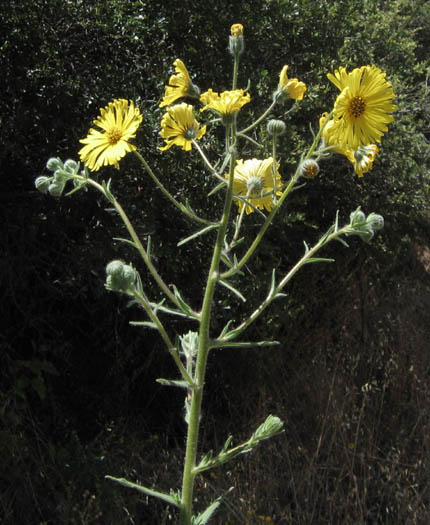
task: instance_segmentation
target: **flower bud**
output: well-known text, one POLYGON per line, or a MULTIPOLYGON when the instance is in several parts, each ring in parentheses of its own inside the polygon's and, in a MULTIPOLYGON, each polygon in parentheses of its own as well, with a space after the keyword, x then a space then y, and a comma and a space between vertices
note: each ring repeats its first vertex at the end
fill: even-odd
POLYGON ((37 177, 35 181, 35 185, 36 189, 42 193, 46 194, 48 191, 52 179, 48 177, 44 176, 39 176, 41 177, 37 177))
POLYGON ((61 197, 64 190, 66 181, 64 179, 56 178, 55 178, 51 183, 48 188, 49 194, 54 197, 58 197, 57 198, 61 197))
POLYGON ((129 293, 134 290, 137 276, 136 270, 131 266, 126 264, 120 260, 113 260, 106 267, 106 272, 107 276, 105 285, 107 289, 118 292, 129 293))
POLYGON ((270 135, 274 137, 283 135, 284 134, 286 130, 286 126, 284 122, 280 120, 274 119, 272 119, 268 121, 267 126, 267 130, 270 135))
POLYGON ((63 168, 63 164, 60 158, 50 158, 47 162, 46 166, 48 170, 53 172, 60 168, 63 168))
POLYGON ((374 213, 370 213, 367 218, 366 222, 371 228, 374 232, 381 230, 384 226, 384 218, 380 215, 374 213))
POLYGON ((231 27, 231 35, 229 38, 229 51, 234 57, 238 57, 243 52, 244 48, 243 26, 240 24, 233 24, 231 27))
POLYGON ((363 226, 366 222, 366 217, 364 213, 359 209, 356 210, 350 214, 350 222, 352 226, 363 226))
POLYGON ((302 176, 309 179, 313 179, 318 175, 319 171, 319 166, 317 162, 315 160, 311 159, 306 159, 308 160, 303 161, 300 167, 300 172, 302 176))
POLYGON ((75 161, 71 159, 69 159, 65 161, 64 166, 64 170, 70 173, 75 174, 79 168, 79 164, 75 161))

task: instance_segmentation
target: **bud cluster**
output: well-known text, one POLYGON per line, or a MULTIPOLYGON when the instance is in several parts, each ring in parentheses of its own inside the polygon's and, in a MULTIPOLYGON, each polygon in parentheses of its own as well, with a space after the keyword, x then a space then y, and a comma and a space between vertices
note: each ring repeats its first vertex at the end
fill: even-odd
POLYGON ((53 172, 53 176, 49 177, 43 176, 36 178, 35 183, 36 189, 43 193, 48 193, 54 197, 60 197, 63 193, 65 187, 68 180, 73 179, 76 187, 82 184, 74 178, 78 173, 80 165, 79 163, 71 159, 66 160, 63 164, 60 158, 50 158, 48 161, 46 166, 49 171, 53 172))
POLYGON ((106 280, 105 287, 109 290, 118 292, 131 294, 136 289, 136 282, 138 275, 135 269, 130 265, 125 264, 122 260, 112 260, 106 267, 106 280))
POLYGON ((384 224, 384 220, 382 216, 373 212, 366 216, 359 208, 350 214, 350 222, 345 233, 348 235, 357 235, 366 242, 369 242, 373 237, 375 233, 383 228, 384 224))

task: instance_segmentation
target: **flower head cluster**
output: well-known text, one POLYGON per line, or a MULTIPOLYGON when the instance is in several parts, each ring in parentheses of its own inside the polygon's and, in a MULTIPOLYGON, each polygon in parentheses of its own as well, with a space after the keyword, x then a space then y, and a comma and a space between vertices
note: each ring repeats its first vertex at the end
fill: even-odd
POLYGON ((289 66, 285 65, 281 71, 280 76, 278 87, 277 91, 274 94, 275 99, 283 101, 288 98, 296 100, 303 100, 304 95, 307 89, 306 84, 298 80, 297 78, 291 79, 288 78, 288 72, 289 66))
POLYGON ((253 205, 248 204, 242 199, 234 198, 241 212, 244 205, 246 206, 245 210, 248 215, 254 211, 254 208, 272 210, 274 188, 276 180, 276 194, 281 195, 283 191, 280 191, 282 184, 281 177, 278 170, 279 165, 275 167, 273 157, 262 160, 254 159, 245 160, 239 159, 234 170, 233 193, 238 196, 242 197, 253 205))
POLYGON ((91 128, 86 138, 79 140, 85 145, 79 152, 80 159, 90 170, 95 171, 106 165, 113 165, 118 168, 119 166, 118 161, 129 152, 136 150, 136 146, 130 144, 129 140, 135 137, 138 128, 142 121, 142 116, 139 109, 135 107, 134 102, 123 99, 116 99, 104 108, 100 109, 100 116, 94 122, 102 131, 91 128))
POLYGON ((201 127, 194 117, 192 106, 185 103, 181 103, 168 108, 161 121, 161 125, 162 129, 160 133, 161 137, 165 139, 166 145, 160 148, 161 151, 165 151, 174 145, 180 146, 185 151, 190 151, 192 147, 192 139, 200 139, 206 132, 206 126, 201 127))
POLYGON ((172 104, 178 99, 186 96, 197 97, 199 96, 200 92, 199 88, 192 83, 187 69, 182 60, 176 59, 174 62, 175 70, 177 74, 170 77, 168 86, 165 86, 165 94, 159 106, 160 107, 168 106, 172 104))
POLYGON ((230 117, 239 111, 245 104, 249 103, 251 99, 249 93, 245 94, 243 89, 239 89, 230 91, 225 91, 219 94, 210 89, 200 96, 200 101, 206 104, 200 111, 204 111, 208 109, 214 109, 222 118, 226 118, 230 117))
POLYGON ((328 127, 325 135, 329 137, 327 142, 356 150, 358 147, 380 142, 383 134, 388 130, 387 125, 395 119, 391 113, 398 108, 392 102, 395 95, 390 83, 385 78, 386 74, 375 66, 363 66, 348 73, 345 68, 341 67, 332 74, 327 75, 329 79, 341 92, 336 99, 332 121, 328 127))

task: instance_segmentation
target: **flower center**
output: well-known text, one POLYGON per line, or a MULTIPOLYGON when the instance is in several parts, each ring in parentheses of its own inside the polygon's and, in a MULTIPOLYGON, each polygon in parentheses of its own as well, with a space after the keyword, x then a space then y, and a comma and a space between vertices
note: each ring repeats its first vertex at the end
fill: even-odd
POLYGON ((113 128, 107 132, 108 140, 108 141, 110 145, 114 145, 118 143, 122 137, 122 133, 120 129, 118 128, 113 128))
POLYGON ((264 185, 263 183, 264 181, 260 177, 255 175, 251 175, 247 180, 246 182, 246 186, 248 195, 253 195, 253 196, 261 194, 264 185))
POLYGON ((354 118, 358 118, 359 117, 365 112, 366 104, 365 100, 360 96, 355 96, 351 101, 349 107, 350 112, 354 118))

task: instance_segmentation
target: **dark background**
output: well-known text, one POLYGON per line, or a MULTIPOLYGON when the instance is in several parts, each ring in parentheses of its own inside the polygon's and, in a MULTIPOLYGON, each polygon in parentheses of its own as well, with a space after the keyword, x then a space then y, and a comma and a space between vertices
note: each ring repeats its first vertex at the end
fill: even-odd
MULTIPOLYGON (((171 508, 103 480, 108 473, 164 490, 180 488, 185 435, 182 392, 160 386, 154 379, 176 373, 157 333, 128 325, 130 320, 143 320, 142 312, 128 307, 125 298, 104 290, 104 267, 111 259, 119 257, 138 265, 149 294, 158 295, 132 249, 111 239, 124 233, 118 217, 110 212, 104 200, 92 191, 55 200, 34 190, 34 178, 44 173, 48 157, 77 158, 78 146, 99 110, 114 98, 135 99, 145 118, 136 138, 141 152, 173 194, 207 216, 215 216, 220 200, 205 197, 212 185, 197 156, 179 151, 159 152, 160 99, 176 58, 182 58, 200 89, 221 91, 230 87, 232 63, 227 47, 230 24, 241 22, 245 28, 246 51, 242 58, 238 84, 245 88, 249 78, 252 103, 243 112, 243 120, 259 115, 267 106, 283 65, 309 86, 305 98, 287 119, 288 130, 279 146, 284 181, 311 140, 310 123, 316 128, 320 114, 332 106, 336 91, 325 75, 342 65, 351 68, 373 63, 387 72, 399 107, 371 173, 358 180, 347 161, 338 157, 322 162, 320 176, 292 196, 266 237, 239 288, 249 300, 243 305, 227 294, 217 296, 214 319, 223 327, 223 316, 244 316, 265 296, 273 266, 281 276, 302 254, 304 239, 311 244, 330 226, 338 209, 343 222, 358 205, 385 216, 386 228, 368 245, 353 237, 348 250, 339 244, 327 247, 322 255, 337 258, 333 265, 307 265, 288 288, 288 297, 274 304, 248 334, 249 340, 274 338, 282 345, 268 349, 215 351, 210 358, 202 428, 202 451, 220 448, 230 432, 236 444, 248 437, 270 412, 284 420, 286 431, 251 454, 200 479, 197 493, 201 507, 234 485, 236 489, 214 521, 218 523, 320 523, 426 523, 429 519, 430 286, 429 213, 429 64, 430 7, 424 0, 256 1, 247 3, 222 0, 215 3, 117 0, 84 1, 2 0, 0 59, 1 86, 0 211, 1 244, 0 421, 0 517, 5 524, 169 523, 177 519, 171 508)), ((113 179, 113 187, 144 240, 151 236, 156 267, 198 309, 210 254, 211 236, 177 249, 176 242, 191 233, 193 226, 173 211, 130 154, 122 161, 120 171, 108 167, 99 176, 113 179)), ((247 217, 247 236, 259 230, 259 218, 247 217)), ((215 131, 209 142, 214 152, 221 150, 221 135, 215 131)), ((172 330, 182 335, 192 327, 173 320, 172 330)), ((254 138, 268 145, 264 125, 254 138)), ((265 154, 245 145, 244 157, 265 154)), ((276 107, 272 116, 281 118, 286 108, 276 107)))

